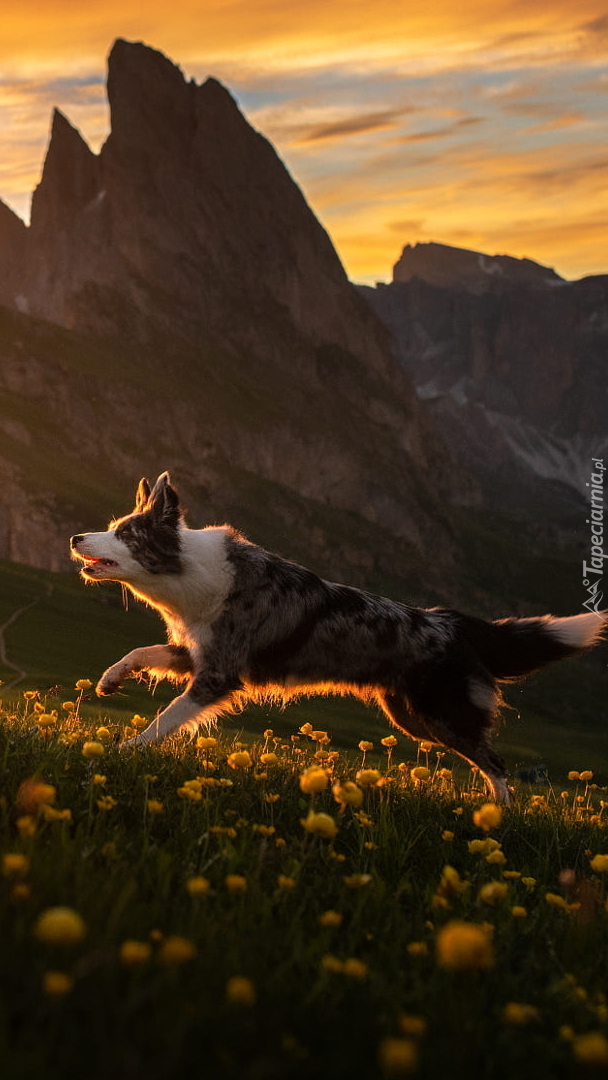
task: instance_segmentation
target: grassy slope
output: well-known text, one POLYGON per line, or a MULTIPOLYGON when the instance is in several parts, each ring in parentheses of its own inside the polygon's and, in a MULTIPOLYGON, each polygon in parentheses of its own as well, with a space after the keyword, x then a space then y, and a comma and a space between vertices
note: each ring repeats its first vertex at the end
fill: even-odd
MULTIPOLYGON (((585 1070, 576 1058, 581 1036, 601 1032, 600 1050, 608 1048, 608 1011, 605 994, 606 874, 590 866, 589 854, 606 852, 606 831, 599 817, 552 802, 531 807, 526 791, 490 835, 502 846, 502 862, 490 862, 467 846, 485 836, 472 815, 484 796, 435 786, 421 789, 393 768, 389 785, 362 793, 364 817, 347 806, 341 814, 328 787, 314 796, 314 808, 336 821, 334 842, 304 832, 301 824, 313 801, 299 789, 298 776, 312 761, 315 744, 303 739, 301 756, 277 747, 278 762, 260 762, 261 743, 251 749, 257 766, 238 771, 227 763, 228 741, 211 751, 213 786, 197 792, 182 785, 204 772, 204 753, 190 744, 126 754, 109 744, 101 758, 85 759, 83 745, 91 731, 72 719, 65 730, 46 737, 31 727, 31 715, 0 724, 0 759, 6 772, 0 812, 0 856, 22 854, 28 862, 0 877, 0 1067, 9 1080, 77 1080, 85 1071, 90 1080, 166 1080, 193 1075, 228 1080, 349 1080, 356 1075, 372 1080, 410 1074, 381 1065, 386 1037, 413 1040, 417 1080, 482 1076, 488 1080, 567 1080, 604 1075, 604 1068, 585 1070), (443 925, 454 918, 486 928, 480 969, 475 951, 461 954, 464 970, 445 969, 435 947, 443 925), (43 943, 34 932, 41 912, 64 904, 83 917, 87 933, 78 943, 43 943), (19 784, 35 775, 56 788, 55 806, 23 821, 28 804, 19 784), (228 980, 236 975, 251 980, 254 997, 238 1004, 227 995, 228 980), (528 1023, 509 1023, 504 1011, 510 1001, 532 1010, 528 1023), (44 992, 49 971, 68 979, 65 995, 44 992), (140 961, 125 964, 120 947, 132 940, 140 943, 140 961), (209 884, 205 895, 189 895, 188 880, 201 874, 209 884), (571 910, 546 902, 546 892, 575 905, 571 910), (239 875, 245 891, 231 891, 226 875, 239 875), (319 918, 327 911, 337 913, 339 925, 323 925, 319 918), (182 939, 181 963, 173 934, 182 939)), ((334 778, 354 780, 354 768, 339 754, 334 778)))

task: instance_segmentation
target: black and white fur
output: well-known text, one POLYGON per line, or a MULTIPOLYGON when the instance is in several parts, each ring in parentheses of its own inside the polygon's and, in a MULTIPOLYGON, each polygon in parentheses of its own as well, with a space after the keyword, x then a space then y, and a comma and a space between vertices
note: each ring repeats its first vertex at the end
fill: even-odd
POLYGON ((497 682, 520 677, 554 660, 574 656, 599 641, 606 619, 593 613, 568 617, 511 618, 489 622, 448 609, 419 609, 351 587, 330 582, 247 541, 228 525, 192 530, 185 526, 177 494, 165 472, 151 490, 146 480, 140 481, 133 513, 110 524, 107 531, 73 536, 71 554, 84 563, 81 574, 88 581, 118 580, 161 614, 168 628, 168 643, 135 649, 107 670, 96 688, 100 696, 116 692, 124 680, 147 670, 153 677, 187 681, 187 687, 129 745, 139 746, 160 740, 180 728, 192 728, 249 701, 270 698, 283 702, 302 694, 349 693, 379 705, 391 723, 411 737, 447 747, 480 769, 495 799, 508 800, 504 763, 489 742, 502 700, 497 682))

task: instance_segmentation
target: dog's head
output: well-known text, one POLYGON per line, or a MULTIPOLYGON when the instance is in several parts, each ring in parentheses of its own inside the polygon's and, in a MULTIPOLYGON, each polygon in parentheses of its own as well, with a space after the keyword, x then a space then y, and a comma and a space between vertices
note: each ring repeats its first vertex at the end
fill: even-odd
POLYGON ((169 474, 165 472, 157 480, 152 491, 146 479, 141 480, 137 490, 134 510, 123 518, 112 521, 105 532, 80 534, 72 537, 70 543, 72 557, 82 562, 81 576, 90 581, 111 580, 137 585, 148 575, 179 574, 182 568, 180 553, 180 529, 182 518, 178 494, 171 485, 169 474))

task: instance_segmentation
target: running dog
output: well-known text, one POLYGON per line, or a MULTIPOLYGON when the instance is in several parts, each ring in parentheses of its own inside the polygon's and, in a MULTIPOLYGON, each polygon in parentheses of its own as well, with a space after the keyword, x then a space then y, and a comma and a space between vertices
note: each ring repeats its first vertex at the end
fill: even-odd
POLYGON ((228 525, 192 530, 185 525, 177 494, 165 472, 151 489, 145 478, 140 481, 133 512, 111 523, 106 531, 72 536, 71 555, 82 562, 81 576, 88 581, 116 580, 161 614, 168 629, 168 643, 134 649, 103 673, 96 690, 100 696, 115 693, 125 679, 147 672, 154 678, 188 682, 186 688, 127 746, 142 746, 160 740, 179 729, 193 729, 253 700, 287 701, 304 694, 351 694, 379 706, 392 724, 412 738, 444 746, 480 769, 495 800, 509 801, 505 765, 489 741, 503 701, 497 683, 522 677, 550 662, 579 654, 599 641, 606 627, 606 615, 582 614, 571 617, 510 618, 489 622, 448 609, 420 609, 349 586, 327 582, 308 570, 254 545, 228 525))

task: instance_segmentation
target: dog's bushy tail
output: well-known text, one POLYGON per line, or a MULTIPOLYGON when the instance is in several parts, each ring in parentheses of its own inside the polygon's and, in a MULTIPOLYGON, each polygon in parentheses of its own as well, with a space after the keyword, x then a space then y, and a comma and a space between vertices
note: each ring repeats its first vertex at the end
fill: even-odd
POLYGON ((527 618, 508 618, 491 622, 467 616, 463 617, 462 631, 465 638, 474 649, 484 665, 496 680, 509 680, 526 675, 554 661, 575 656, 596 645, 602 638, 608 628, 608 612, 599 614, 591 613, 562 618, 550 616, 527 618))

